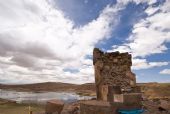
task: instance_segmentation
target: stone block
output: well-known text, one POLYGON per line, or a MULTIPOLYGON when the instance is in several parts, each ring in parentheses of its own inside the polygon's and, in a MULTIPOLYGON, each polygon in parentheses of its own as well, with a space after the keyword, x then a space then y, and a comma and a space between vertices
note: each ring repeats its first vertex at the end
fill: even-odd
POLYGON ((142 99, 142 95, 139 93, 127 93, 123 94, 116 94, 112 95, 114 96, 114 102, 117 103, 123 103, 125 107, 127 105, 128 106, 132 106, 141 107, 142 105, 142 101, 141 103, 142 99))
POLYGON ((61 110, 62 111, 64 106, 64 102, 59 100, 51 100, 47 101, 47 102, 45 110, 46 114, 51 114, 56 113, 61 114, 61 110))
POLYGON ((92 100, 94 101, 85 101, 80 103, 80 114, 116 114, 113 112, 116 112, 116 110, 113 110, 111 104, 109 102, 103 101, 96 101, 92 100))
POLYGON ((116 94, 121 94, 122 92, 121 91, 121 87, 119 86, 112 86, 112 90, 113 92, 111 93, 116 94))
POLYGON ((77 105, 71 104, 67 104, 65 105, 64 106, 64 107, 61 113, 62 114, 79 114, 79 106, 77 105))
POLYGON ((108 99, 108 85, 103 85, 102 88, 101 92, 102 90, 102 99, 103 101, 107 101, 108 99))
POLYGON ((123 100, 124 104, 131 105, 141 106, 142 104, 141 100, 142 102, 142 94, 140 93, 125 93, 127 94, 123 94, 123 100))
POLYGON ((108 86, 108 90, 107 101, 109 102, 113 102, 113 86, 108 86))
POLYGON ((115 94, 113 95, 114 97, 113 101, 115 102, 122 103, 124 102, 123 98, 123 94, 115 94))
POLYGON ((164 100, 160 100, 160 107, 164 108, 162 109, 170 110, 170 101, 164 100))
POLYGON ((143 107, 139 106, 138 106, 134 104, 126 104, 119 102, 112 102, 114 103, 110 103, 112 108, 112 112, 113 110, 112 114, 119 114, 118 111, 119 110, 123 109, 124 110, 129 110, 136 109, 140 109, 143 107))

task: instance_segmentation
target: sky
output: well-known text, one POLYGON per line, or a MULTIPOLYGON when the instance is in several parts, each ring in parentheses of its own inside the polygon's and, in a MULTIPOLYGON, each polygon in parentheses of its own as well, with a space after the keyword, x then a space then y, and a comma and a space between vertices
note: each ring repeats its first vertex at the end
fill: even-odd
POLYGON ((170 0, 1 0, 0 3, 0 83, 9 84, 39 83, 42 82, 59 82, 81 84, 94 82, 94 73, 92 61, 92 56, 93 48, 96 47, 106 52, 118 51, 123 52, 128 52, 132 54, 132 71, 136 74, 137 82, 170 82, 170 0))

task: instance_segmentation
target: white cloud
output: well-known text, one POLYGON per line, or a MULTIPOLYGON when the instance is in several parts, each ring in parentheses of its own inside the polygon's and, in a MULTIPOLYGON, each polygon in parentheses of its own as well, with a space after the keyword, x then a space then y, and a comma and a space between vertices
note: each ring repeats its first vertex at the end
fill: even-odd
MULTIPOLYGON (((170 26, 167 25, 170 25, 170 13, 169 9, 170 9, 167 4, 170 4, 169 0, 168 2, 167 0, 162 6, 160 6, 159 10, 161 10, 161 11, 151 16, 149 16, 146 19, 142 19, 137 23, 134 25, 131 36, 128 38, 129 43, 126 43, 121 46, 113 47, 114 50, 116 50, 123 46, 124 46, 124 50, 126 48, 132 53, 134 57, 145 57, 154 54, 158 53, 162 53, 166 51, 167 49, 166 45, 164 44, 170 42, 170 26), (165 7, 166 5, 166 9, 165 7)), ((150 11, 149 13, 148 10, 153 10, 156 8, 148 7, 150 8, 146 9, 146 13, 148 13, 148 15, 150 15, 150 11)))
POLYGON ((3 72, 0 68, 0 75, 3 75, 3 72))
POLYGON ((157 12, 159 8, 158 7, 154 7, 154 8, 150 6, 151 7, 148 7, 145 11, 149 16, 152 15, 157 12))
POLYGON ((161 71, 160 70, 160 74, 170 74, 170 69, 165 69, 161 71))
POLYGON ((118 11, 124 7, 119 4, 111 6, 108 6, 102 10, 97 19, 90 22, 84 26, 76 27, 74 22, 65 17, 64 13, 59 9, 55 8, 52 1, 42 0, 26 0, 6 0, 4 1, 0 1, 0 65, 0 69, 4 71, 4 75, 0 75, 1 79, 6 81, 4 82, 14 83, 12 82, 27 83, 33 82, 52 81, 58 81, 72 83, 84 83, 94 81, 92 62, 93 61, 89 59, 85 59, 86 55, 91 55, 94 45, 100 41, 109 38, 112 31, 114 27, 118 22, 118 11), (65 68, 72 68, 77 69, 81 72, 74 73, 64 71, 65 68))
POLYGON ((152 68, 156 67, 165 66, 169 64, 169 62, 149 62, 145 59, 133 59, 132 64, 133 64, 132 69, 136 70, 145 69, 152 68))
MULTIPOLYGON (((132 53, 134 59, 138 60, 139 57, 145 58, 154 54, 156 54, 165 53, 168 49, 166 45, 166 43, 169 43, 170 41, 170 17, 170 1, 168 0, 165 3, 160 6, 156 7, 152 7, 152 5, 149 6, 145 11, 148 15, 145 19, 141 19, 140 21, 135 24, 134 24, 133 28, 132 33, 127 40, 127 42, 121 45, 116 46, 114 45, 112 50, 108 50, 110 51, 113 51, 128 52, 132 53), (159 9, 159 12, 155 12, 158 11, 159 9)), ((138 64, 136 68, 136 66, 132 66, 136 69, 150 68, 155 66, 159 66, 166 65, 167 62, 147 62, 146 59, 142 59, 142 61, 138 61, 139 63, 141 62, 141 64, 138 64)))
MULTIPOLYGON (((155 0, 148 1, 146 0, 119 0, 117 5, 109 6, 109 5, 101 11, 97 19, 90 22, 83 26, 76 27, 74 22, 65 17, 64 12, 58 9, 53 6, 53 1, 41 0, 7 0, 3 1, 0 1, 0 71, 0 82, 5 81, 5 83, 28 83, 48 81, 56 81, 70 83, 84 83, 94 81, 94 75, 93 71, 92 60, 85 57, 90 54, 91 56, 94 45, 101 41, 110 37, 112 31, 118 22, 119 18, 118 11, 123 9, 125 5, 132 1, 138 4, 142 2, 148 2, 148 4, 153 4, 155 0), (80 71, 75 73, 63 70, 67 68, 72 68, 80 71)), ((130 43, 123 44, 122 46, 113 46, 114 50, 116 49, 133 53, 136 57, 140 56, 144 57, 151 54, 164 52, 168 48, 163 44, 170 41, 169 37, 170 35, 167 31, 169 28, 168 13, 169 5, 165 4, 159 8, 163 11, 152 16, 154 11, 151 7, 147 14, 151 16, 134 25, 133 33, 129 39, 130 43), (167 20, 161 22, 158 18, 162 16, 166 17, 167 20), (153 37, 157 39, 149 39, 153 37), (152 41, 153 45, 150 44, 152 41)), ((149 68, 168 64, 165 62, 148 62, 145 60, 142 64, 133 68, 149 68)))
POLYGON ((158 0, 117 0, 118 3, 123 3, 125 5, 129 3, 129 2, 133 2, 137 4, 144 3, 148 3, 150 5, 156 2, 158 0))

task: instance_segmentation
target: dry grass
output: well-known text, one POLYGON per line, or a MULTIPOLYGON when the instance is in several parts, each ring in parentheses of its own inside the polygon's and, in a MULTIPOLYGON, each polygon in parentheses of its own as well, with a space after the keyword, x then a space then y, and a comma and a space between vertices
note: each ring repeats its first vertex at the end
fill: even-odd
POLYGON ((170 83, 150 83, 152 84, 149 83, 147 84, 142 84, 142 86, 141 84, 142 90, 146 96, 150 99, 157 98, 170 98, 170 83))
MULTIPOLYGON (((0 114, 29 114, 29 109, 28 105, 12 103, 9 103, 5 104, 1 104, 0 107, 0 114)), ((31 105, 31 109, 33 112, 33 114, 35 114, 39 112, 43 112, 44 111, 44 107, 42 106, 35 105, 31 105)))

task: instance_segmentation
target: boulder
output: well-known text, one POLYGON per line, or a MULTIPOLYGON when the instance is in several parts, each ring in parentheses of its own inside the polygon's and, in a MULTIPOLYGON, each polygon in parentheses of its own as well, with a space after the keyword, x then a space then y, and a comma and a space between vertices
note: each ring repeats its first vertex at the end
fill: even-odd
POLYGON ((49 100, 48 102, 47 100, 46 109, 45 110, 46 114, 61 114, 61 110, 62 111, 64 106, 64 102, 59 100, 49 100))
POLYGON ((79 108, 78 104, 68 104, 66 105, 65 105, 61 113, 62 114, 79 114, 79 108))
POLYGON ((168 110, 170 111, 170 101, 164 100, 160 100, 160 106, 159 106, 161 109, 168 110))
POLYGON ((142 101, 141 103, 142 99, 142 94, 140 93, 125 93, 127 94, 123 94, 123 103, 126 104, 131 105, 135 105, 141 107, 142 105, 142 101))

